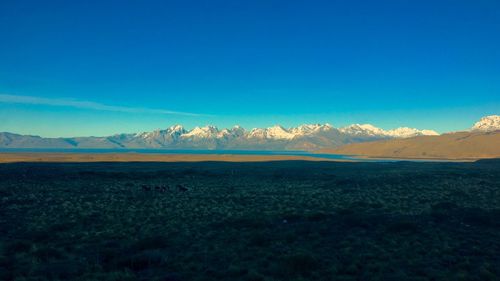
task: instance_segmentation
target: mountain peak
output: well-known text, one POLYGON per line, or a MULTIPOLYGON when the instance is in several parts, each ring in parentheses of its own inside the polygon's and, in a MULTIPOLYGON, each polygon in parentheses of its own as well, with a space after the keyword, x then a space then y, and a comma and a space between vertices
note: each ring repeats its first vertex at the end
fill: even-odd
POLYGON ((346 134, 364 136, 375 136, 397 138, 407 138, 416 136, 427 135, 439 135, 438 133, 432 130, 419 130, 414 128, 404 127, 388 130, 387 131, 369 124, 354 124, 340 129, 340 131, 346 134))
POLYGON ((183 126, 178 124, 177 124, 175 125, 174 125, 168 128, 169 131, 176 132, 180 132, 185 131, 183 126))
POLYGON ((207 126, 201 127, 196 127, 192 130, 182 135, 182 137, 187 137, 206 138, 216 137, 219 132, 218 128, 214 126, 208 125, 207 126))
POLYGON ((272 127, 266 129, 266 136, 273 139, 292 139, 295 135, 292 133, 291 133, 280 125, 276 125, 272 127))
POLYGON ((304 124, 299 126, 295 128, 291 128, 289 131, 293 134, 297 136, 304 136, 313 134, 320 131, 324 131, 329 130, 334 128, 329 124, 327 123, 323 125, 319 124, 304 124))
POLYGON ((432 130, 420 130, 413 128, 405 127, 402 127, 391 130, 385 132, 389 136, 397 138, 407 138, 416 136, 427 135, 439 135, 438 133, 432 130))
POLYGON ((482 118, 477 122, 474 125, 471 130, 474 131, 487 131, 485 132, 500 130, 500 116, 498 115, 489 115, 491 116, 486 116, 482 118))
POLYGON ((385 131, 381 129, 374 126, 370 124, 352 124, 352 125, 341 128, 340 127, 340 131, 343 133, 354 135, 365 135, 372 136, 381 135, 385 135, 385 131))

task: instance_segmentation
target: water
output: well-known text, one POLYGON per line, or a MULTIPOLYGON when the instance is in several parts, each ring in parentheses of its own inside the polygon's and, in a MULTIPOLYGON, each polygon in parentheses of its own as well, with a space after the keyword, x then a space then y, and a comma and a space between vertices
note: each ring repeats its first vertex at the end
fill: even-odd
MULTIPOLYGON (((59 153, 63 152, 70 153, 132 153, 155 154, 197 154, 220 155, 225 155, 229 154, 236 155, 274 155, 297 156, 304 156, 318 158, 342 160, 351 160, 365 162, 395 162, 403 160, 389 159, 372 159, 360 158, 355 156, 335 154, 320 154, 303 151, 276 151, 254 150, 180 150, 158 149, 54 149, 50 148, 44 149, 16 148, 9 149, 1 148, 0 152, 22 152, 29 153, 33 152, 42 153, 59 153)), ((410 159, 405 160, 403 161, 424 162, 433 162, 441 160, 410 159)))

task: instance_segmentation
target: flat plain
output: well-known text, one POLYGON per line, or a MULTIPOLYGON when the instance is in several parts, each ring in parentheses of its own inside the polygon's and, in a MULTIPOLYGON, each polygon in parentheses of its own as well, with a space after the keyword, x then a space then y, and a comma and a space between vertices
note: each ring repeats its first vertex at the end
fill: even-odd
MULTIPOLYGON (((65 152, 61 153, 57 152, 52 153, 42 152, 5 152, 0 154, 0 163, 36 162, 48 163, 69 162, 196 162, 211 161, 234 162, 258 162, 273 161, 296 160, 319 161, 331 161, 331 159, 325 159, 318 157, 303 156, 283 155, 253 155, 231 154, 168 154, 146 153, 69 153, 65 152)), ((340 161, 338 158, 336 161, 340 161)))
POLYGON ((368 163, 293 161, 262 162, 106 163, 11 163, 0 166, 0 280, 310 280, 498 280, 500 275, 500 163, 497 159, 468 163, 414 163, 410 162, 368 163))

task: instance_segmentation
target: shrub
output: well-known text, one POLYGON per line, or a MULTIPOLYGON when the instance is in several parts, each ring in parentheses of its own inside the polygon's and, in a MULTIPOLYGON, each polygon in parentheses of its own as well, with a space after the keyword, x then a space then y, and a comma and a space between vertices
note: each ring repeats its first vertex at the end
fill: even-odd
POLYGON ((63 253, 58 249, 48 246, 43 246, 35 250, 33 254, 38 258, 44 260, 58 259, 62 257, 63 255, 63 253))
POLYGON ((22 252, 26 252, 30 251, 31 247, 32 246, 30 242, 23 240, 15 240, 8 243, 6 244, 5 249, 6 253, 9 254, 14 254, 22 252))
POLYGON ((416 223, 409 221, 398 221, 390 223, 389 223, 386 228, 388 232, 397 233, 402 233, 409 234, 414 233, 418 231, 418 226, 416 223))
POLYGON ((159 236, 153 236, 142 238, 136 242, 132 245, 131 250, 136 252, 144 250, 157 249, 168 247, 169 243, 166 237, 157 235, 159 236))
POLYGON ((37 274, 52 280, 57 279, 61 279, 65 280, 72 279, 76 276, 83 270, 83 266, 79 262, 73 261, 66 261, 62 262, 57 262, 45 263, 40 266, 36 271, 37 274))
POLYGON ((305 276, 310 274, 314 270, 319 269, 319 263, 317 259, 312 255, 308 253, 297 253, 284 258, 284 266, 286 271, 292 275, 301 275, 305 276))

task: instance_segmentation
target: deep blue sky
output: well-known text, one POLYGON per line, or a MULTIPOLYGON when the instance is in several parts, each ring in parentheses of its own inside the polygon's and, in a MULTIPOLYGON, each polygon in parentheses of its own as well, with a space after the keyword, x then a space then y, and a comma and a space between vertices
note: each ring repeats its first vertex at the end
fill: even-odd
POLYGON ((187 1, 39 1, 1 0, 0 5, 0 95, 11 95, 0 99, 0 130, 49 136, 98 135, 149 130, 180 123, 188 127, 209 124, 225 127, 239 124, 249 128, 275 125, 293 126, 303 123, 329 123, 339 126, 355 123, 370 123, 386 129, 401 126, 433 129, 441 132, 465 129, 482 116, 500 113, 500 0, 340 1, 187 1), (157 112, 150 109, 167 110, 200 114, 196 116, 157 112), (80 106, 81 102, 93 102, 87 106, 80 106))

